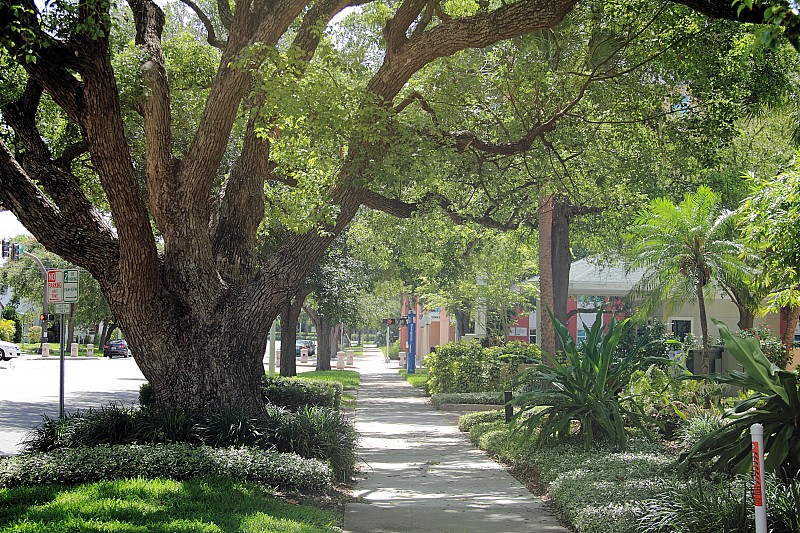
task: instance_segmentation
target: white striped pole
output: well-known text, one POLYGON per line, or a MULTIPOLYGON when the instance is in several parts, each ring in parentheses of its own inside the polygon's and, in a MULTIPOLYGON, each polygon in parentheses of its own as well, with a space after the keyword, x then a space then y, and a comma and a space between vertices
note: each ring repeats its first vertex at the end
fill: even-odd
POLYGON ((756 423, 751 426, 751 434, 753 461, 753 469, 754 481, 753 496, 755 511, 755 517, 756 533, 768 533, 766 500, 764 492, 764 481, 763 440, 763 425, 756 423))

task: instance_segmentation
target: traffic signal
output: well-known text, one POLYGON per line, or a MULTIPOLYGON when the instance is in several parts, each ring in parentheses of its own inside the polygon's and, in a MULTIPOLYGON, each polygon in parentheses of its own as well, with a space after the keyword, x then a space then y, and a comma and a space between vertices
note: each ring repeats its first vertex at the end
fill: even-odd
POLYGON ((6 259, 9 258, 10 254, 11 242, 3 238, 2 243, 2 258, 6 259))
POLYGON ((19 260, 22 256, 24 252, 24 245, 22 244, 16 243, 12 245, 13 251, 13 256, 14 260, 19 260))
POLYGON ((396 324, 397 323, 397 319, 395 318, 387 318, 386 321, 387 326, 391 326, 396 324))

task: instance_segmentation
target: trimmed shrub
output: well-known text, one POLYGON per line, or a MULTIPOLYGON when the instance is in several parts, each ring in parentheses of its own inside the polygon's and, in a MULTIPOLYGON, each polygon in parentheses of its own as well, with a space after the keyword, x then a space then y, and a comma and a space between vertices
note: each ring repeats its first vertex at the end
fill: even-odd
POLYGON ((62 420, 45 417, 42 425, 31 431, 25 442, 26 453, 46 452, 58 449, 134 443, 145 444, 182 443, 217 447, 248 446, 264 450, 275 449, 282 452, 294 452, 303 457, 329 461, 337 478, 343 481, 349 479, 355 468, 357 434, 350 420, 340 412, 322 407, 306 407, 296 412, 275 406, 268 406, 266 416, 256 416, 228 407, 207 411, 188 412, 179 410, 125 409, 113 405, 106 408, 69 414, 62 420))
POLYGON ((269 403, 295 411, 307 406, 313 406, 326 407, 338 410, 340 406, 343 389, 342 384, 335 382, 326 382, 310 380, 299 378, 267 377, 263 386, 264 399, 269 403))
POLYGON ((472 340, 449 343, 438 347, 436 351, 426 356, 424 362, 430 373, 429 388, 430 393, 475 392, 498 390, 506 390, 510 387, 520 365, 540 360, 540 352, 537 346, 531 347, 519 342, 513 342, 501 347, 483 348, 479 340, 472 340))
POLYGON ((152 386, 148 381, 140 386, 138 399, 140 407, 152 407, 155 403, 155 399, 153 390, 152 386))
POLYGON ((500 410, 493 411, 481 411, 468 413, 459 417, 458 426, 459 430, 463 432, 469 431, 475 425, 480 423, 489 422, 504 421, 504 411, 500 410))
POLYGON ((141 476, 150 478, 163 477, 178 479, 221 476, 268 485, 279 490, 314 492, 323 492, 331 487, 331 470, 325 463, 314 459, 305 459, 297 455, 253 448, 213 448, 205 446, 196 447, 185 444, 153 445, 102 445, 94 447, 81 447, 20 456, 0 460, 0 487, 13 487, 23 485, 73 484, 141 476))
POLYGON ((437 408, 444 404, 465 404, 488 405, 504 405, 503 392, 475 392, 473 393, 441 393, 431 395, 431 401, 432 405, 437 408))

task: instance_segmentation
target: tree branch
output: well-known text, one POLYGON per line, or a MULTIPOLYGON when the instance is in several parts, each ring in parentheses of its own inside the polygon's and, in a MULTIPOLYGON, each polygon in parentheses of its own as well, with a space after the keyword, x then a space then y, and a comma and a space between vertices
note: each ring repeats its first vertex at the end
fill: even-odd
MULTIPOLYGON (((221 50, 223 50, 225 46, 225 41, 218 39, 212 22, 210 19, 196 3, 191 0, 179 0, 193 10, 205 27, 207 34, 207 42, 212 46, 221 50)), ((217 5, 221 5, 225 0, 220 0, 217 5)))
POLYGON ((5 144, 0 141, 0 204, 12 211, 27 229, 31 231, 44 246, 70 262, 84 266, 99 282, 112 284, 118 280, 117 262, 119 257, 118 244, 112 230, 79 190, 74 178, 65 174, 61 168, 31 162, 37 178, 46 176, 53 192, 59 193, 52 200, 38 188, 28 174, 17 162, 5 144))
MULTIPOLYGON (((385 101, 390 102, 415 72, 435 59, 447 56, 468 48, 479 48, 536 30, 554 26, 571 10, 577 0, 524 0, 511 4, 504 5, 491 12, 467 17, 445 20, 440 24, 410 39, 399 30, 408 19, 408 15, 402 17, 400 11, 383 32, 387 35, 387 51, 382 66, 369 82, 368 89, 385 101)), ((410 4, 406 9, 409 15, 413 12, 410 4)))

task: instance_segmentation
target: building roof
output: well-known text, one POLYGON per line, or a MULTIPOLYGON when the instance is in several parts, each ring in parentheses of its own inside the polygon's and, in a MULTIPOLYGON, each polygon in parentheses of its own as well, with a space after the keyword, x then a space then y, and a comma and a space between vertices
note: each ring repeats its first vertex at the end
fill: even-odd
POLYGON ((602 263, 592 258, 585 258, 572 263, 570 270, 569 283, 569 295, 599 295, 622 296, 627 295, 644 274, 645 269, 635 269, 628 272, 621 263, 602 263))
MULTIPOLYGON (((644 274, 645 269, 635 269, 628 272, 620 262, 613 263, 601 262, 596 258, 585 258, 573 262, 570 267, 569 284, 569 296, 617 296, 622 297, 627 295, 644 274)), ((536 276, 529 281, 538 282, 540 277, 536 276)))

